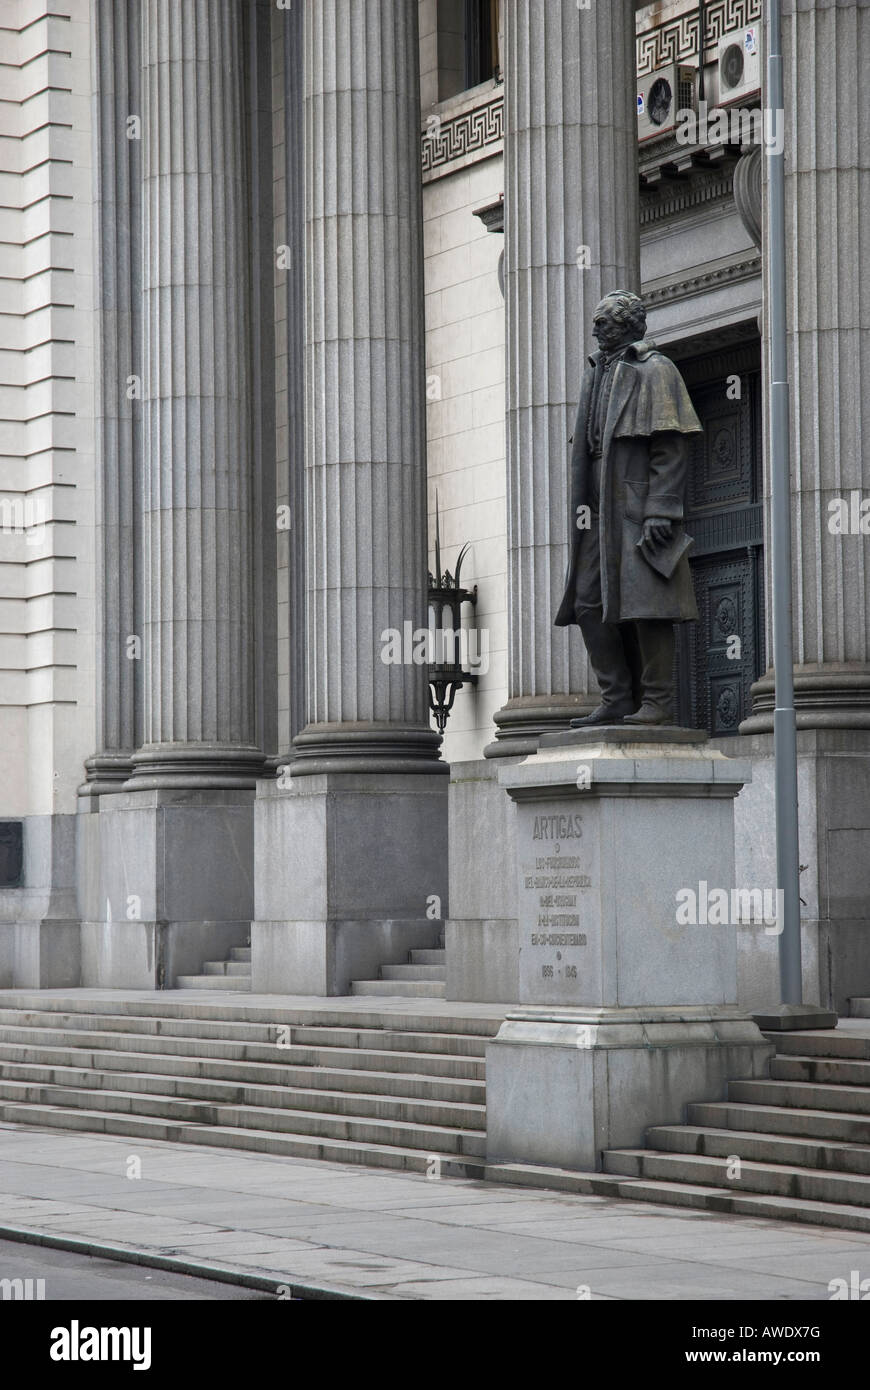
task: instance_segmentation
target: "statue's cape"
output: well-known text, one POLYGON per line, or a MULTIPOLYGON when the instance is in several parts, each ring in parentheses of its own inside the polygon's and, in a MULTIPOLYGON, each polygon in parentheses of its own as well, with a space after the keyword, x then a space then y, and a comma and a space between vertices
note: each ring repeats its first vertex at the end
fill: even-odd
MULTIPOLYGON (((658 351, 652 340, 642 340, 631 345, 624 354, 623 361, 634 368, 637 383, 621 413, 614 432, 615 437, 644 437, 667 431, 689 434, 703 432, 703 428, 693 407, 687 389, 677 368, 671 360, 658 351)), ((589 361, 594 364, 599 360, 601 354, 594 354, 589 361)))

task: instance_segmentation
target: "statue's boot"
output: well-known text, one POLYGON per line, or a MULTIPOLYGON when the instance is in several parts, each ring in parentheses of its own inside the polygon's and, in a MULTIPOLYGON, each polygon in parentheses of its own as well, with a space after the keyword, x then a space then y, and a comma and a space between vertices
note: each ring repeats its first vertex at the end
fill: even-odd
POLYGON ((673 623, 660 621, 638 621, 636 627, 642 662, 641 682, 643 699, 640 709, 625 718, 624 722, 629 725, 672 725, 674 721, 673 674, 675 647, 675 637, 673 623))
POLYGON ((601 691, 602 703, 587 716, 571 720, 571 728, 585 728, 599 725, 618 724, 636 709, 637 703, 632 694, 632 675, 619 626, 602 622, 601 610, 584 612, 578 619, 585 645, 601 691))

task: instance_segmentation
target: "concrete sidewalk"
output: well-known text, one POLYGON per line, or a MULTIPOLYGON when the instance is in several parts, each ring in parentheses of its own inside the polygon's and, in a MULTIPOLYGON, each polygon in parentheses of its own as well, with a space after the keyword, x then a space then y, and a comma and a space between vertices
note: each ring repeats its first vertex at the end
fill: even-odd
POLYGON ((291 1286, 365 1298, 465 1300, 633 1300, 828 1300, 830 1280, 870 1277, 870 1236, 744 1217, 730 1217, 590 1196, 550 1193, 459 1179, 441 1179, 289 1158, 0 1125, 0 1234, 13 1229, 52 1239, 70 1237, 90 1253, 137 1252, 165 1267, 241 1274, 256 1287, 291 1286))

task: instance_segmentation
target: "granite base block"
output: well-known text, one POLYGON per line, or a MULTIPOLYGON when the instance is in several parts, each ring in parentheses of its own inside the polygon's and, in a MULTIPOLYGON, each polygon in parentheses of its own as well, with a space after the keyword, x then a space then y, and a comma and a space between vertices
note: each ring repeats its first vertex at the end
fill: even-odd
POLYGON ((255 818, 255 910, 251 928, 253 991, 335 996, 348 994, 352 980, 378 978, 381 964, 407 964, 409 950, 440 946, 443 918, 447 911, 447 778, 440 774, 326 773, 258 784, 255 818))
POLYGON ((766 1076, 773 1049, 753 1022, 734 1009, 581 1009, 551 1013, 527 1011, 509 1015, 495 1039, 487 1044, 487 1162, 537 1163, 584 1171, 599 1171, 605 1149, 643 1146, 647 1129, 654 1125, 683 1122, 689 1102, 723 1100, 730 1079, 766 1076))

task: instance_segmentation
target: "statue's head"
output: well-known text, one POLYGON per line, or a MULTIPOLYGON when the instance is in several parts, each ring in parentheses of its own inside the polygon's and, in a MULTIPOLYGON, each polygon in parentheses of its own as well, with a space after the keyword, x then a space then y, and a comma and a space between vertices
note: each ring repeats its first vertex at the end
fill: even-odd
POLYGON ((605 296, 598 305, 593 316, 593 334, 604 352, 610 351, 643 338, 646 328, 646 312, 642 299, 634 293, 627 291, 614 291, 605 296))

